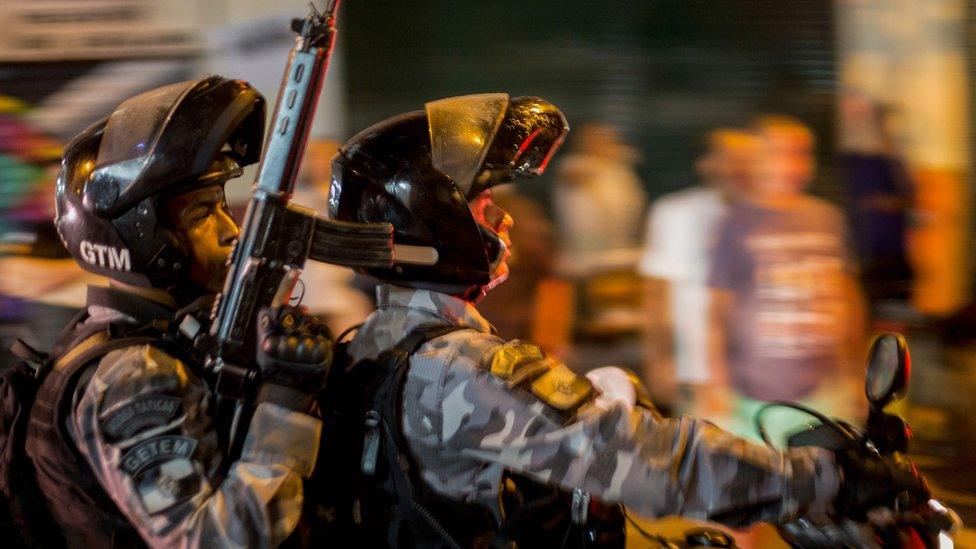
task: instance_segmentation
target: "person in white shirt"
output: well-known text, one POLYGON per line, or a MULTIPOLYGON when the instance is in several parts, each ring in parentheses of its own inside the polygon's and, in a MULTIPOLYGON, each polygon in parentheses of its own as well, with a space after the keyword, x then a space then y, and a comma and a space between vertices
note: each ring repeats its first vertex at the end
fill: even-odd
POLYGON ((644 279, 644 298, 645 322, 643 334, 644 360, 643 378, 651 389, 655 401, 683 413, 701 412, 694 403, 696 388, 710 381, 707 360, 707 338, 709 290, 707 284, 710 250, 715 231, 729 203, 747 192, 758 150, 757 139, 748 132, 734 129, 718 129, 709 133, 705 141, 706 151, 694 166, 703 183, 664 196, 654 202, 649 213, 643 253, 637 269, 644 279))
POLYGON ((641 220, 646 204, 646 195, 635 167, 640 159, 638 151, 626 143, 619 131, 610 124, 591 122, 582 125, 573 141, 573 149, 556 167, 557 192, 553 194, 554 215, 560 255, 556 269, 564 276, 584 278, 606 270, 632 267, 639 247, 641 220))

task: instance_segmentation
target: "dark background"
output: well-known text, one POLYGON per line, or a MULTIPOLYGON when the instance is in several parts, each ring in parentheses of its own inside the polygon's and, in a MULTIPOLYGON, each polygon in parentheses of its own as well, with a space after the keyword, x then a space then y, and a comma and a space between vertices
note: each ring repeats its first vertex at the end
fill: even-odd
MULTIPOLYGON (((836 77, 832 2, 820 0, 623 0, 604 2, 569 0, 423 1, 375 0, 344 2, 339 26, 347 93, 349 135, 391 115, 421 108, 426 101, 454 95, 501 91, 514 95, 539 95, 559 105, 574 126, 591 119, 614 123, 643 155, 640 172, 651 198, 694 183, 693 161, 700 152, 702 135, 715 126, 744 125, 755 115, 768 112, 795 115, 814 128, 819 140, 819 173, 813 192, 841 202, 845 197, 832 176, 836 77)), ((99 67, 99 62, 0 64, 0 92, 35 104, 69 81, 99 67)), ((544 179, 534 187, 542 199, 544 179)))
POLYGON ((340 38, 345 52, 350 128, 362 128, 396 113, 422 108, 424 101, 454 95, 501 91, 516 95, 539 95, 560 106, 574 126, 590 119, 615 123, 645 157, 639 170, 652 198, 695 182, 692 165, 700 149, 701 137, 710 127, 745 124, 758 113, 771 112, 795 115, 813 127, 820 140, 820 174, 813 191, 838 201, 844 197, 831 176, 834 126, 835 54, 832 2, 811 0, 679 0, 584 2, 579 0, 505 0, 482 2, 377 0, 345 3, 340 38))

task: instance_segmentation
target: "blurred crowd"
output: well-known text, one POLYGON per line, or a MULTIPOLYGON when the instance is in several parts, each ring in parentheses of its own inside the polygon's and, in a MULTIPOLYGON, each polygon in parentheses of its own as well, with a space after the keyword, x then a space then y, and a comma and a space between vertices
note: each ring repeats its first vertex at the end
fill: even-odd
MULTIPOLYGON (((863 363, 869 303, 907 299, 912 278, 904 240, 914 195, 906 170, 879 128, 876 141, 890 146, 852 152, 840 157, 851 203, 844 209, 807 193, 814 175, 816 135, 798 119, 767 114, 740 128, 717 128, 702 136, 700 154, 694 166, 699 181, 648 203, 647 188, 637 174, 642 154, 611 125, 595 122, 579 124, 556 163, 547 205, 512 185, 499 191, 496 201, 519 221, 513 229, 512 276, 479 304, 504 337, 530 338, 578 369, 611 362, 632 369, 645 380, 662 409, 708 417, 741 434, 752 434, 751 416, 763 400, 796 400, 837 415, 854 418, 862 408, 863 363)), ((0 121, 4 181, 2 279, 4 343, 18 336, 41 346, 83 300, 85 284, 96 281, 67 259, 50 230, 56 145, 28 127, 15 108, 8 106, 0 121)), ((303 302, 339 332, 363 320, 372 309, 372 280, 343 268, 315 264, 306 269, 303 302)), ((296 202, 324 211, 330 176, 330 160, 341 143, 321 139, 310 145, 296 202)), ((883 126, 881 110, 876 112, 878 128, 883 126)), ((785 420, 782 431, 795 427, 785 420)))
MULTIPOLYGON (((512 231, 513 251, 511 277, 478 304, 504 337, 523 337, 536 341, 577 369, 611 363, 631 368, 647 382, 658 405, 672 412, 705 416, 742 435, 754 436, 753 415, 765 400, 796 400, 837 416, 855 420, 864 412, 863 364, 873 311, 907 306, 913 278, 906 243, 913 198, 912 185, 902 161, 883 135, 883 111, 876 113, 879 148, 860 148, 839 156, 841 184, 850 194, 845 209, 808 193, 815 173, 816 136, 800 119, 768 114, 741 128, 717 128, 702 136, 701 152, 695 165, 698 181, 648 203, 646 187, 638 176, 639 150, 607 123, 581 123, 555 165, 547 205, 513 185, 498 192, 497 202, 518 220, 512 231)), ((314 265, 306 275, 307 304, 331 321, 337 334, 370 313, 372 281, 342 269, 314 265)), ((329 179, 328 161, 339 143, 316 143, 305 170, 307 187, 298 200, 321 209, 329 179)), ((803 418, 788 416, 771 421, 774 437, 797 429, 803 418)))
MULTIPOLYGON (((751 418, 765 400, 796 400, 840 417, 855 419, 865 410, 863 392, 864 358, 871 309, 894 302, 905 306, 913 280, 905 242, 912 205, 912 183, 893 149, 862 150, 841 156, 843 184, 850 192, 850 205, 843 209, 808 192, 815 173, 816 135, 801 121, 787 116, 764 115, 743 128, 717 128, 704 135, 695 170, 699 180, 648 205, 644 188, 636 173, 640 153, 607 124, 591 123, 578 128, 557 166, 552 198, 552 225, 543 222, 539 207, 513 189, 503 197, 505 207, 520 214, 513 232, 516 265, 510 290, 489 294, 482 305, 507 337, 532 337, 577 367, 612 362, 634 369, 650 387, 657 404, 671 411, 707 417, 744 436, 755 435, 751 418), (526 295, 534 296, 535 307, 525 308, 526 295)), ((802 418, 774 418, 773 436, 796 430, 802 418)))
MULTIPOLYGON (((706 418, 743 437, 758 438, 754 417, 767 401, 797 401, 832 416, 862 423, 865 413, 865 356, 874 335, 891 330, 907 336, 915 363, 909 397, 891 407, 915 429, 911 452, 938 493, 970 523, 976 522, 976 308, 973 254, 972 63, 970 3, 941 0, 773 3, 707 2, 631 2, 594 10, 589 3, 548 0, 462 5, 438 1, 418 10, 393 2, 345 4, 339 46, 313 127, 294 202, 321 212, 327 209, 333 157, 344 139, 377 120, 437 97, 493 90, 549 95, 567 114, 572 130, 543 177, 529 184, 495 187, 494 202, 513 217, 510 276, 477 304, 502 338, 531 340, 578 372, 614 364, 640 376, 663 413, 706 418), (403 28, 435 29, 403 40, 403 28)), ((87 287, 108 282, 80 268, 65 250, 53 226, 55 182, 63 145, 123 99, 152 87, 211 72, 248 80, 272 101, 292 36, 286 23, 306 2, 219 1, 93 2, 98 6, 36 6, 37 13, 82 14, 73 28, 26 16, 35 3, 21 0, 0 9, 11 31, 0 47, 0 117, 0 370, 17 359, 7 351, 16 338, 45 351, 85 303, 87 287), (116 4, 130 4, 139 24, 115 22, 116 4)), ((346 268, 308 262, 299 287, 300 300, 339 337, 375 310, 375 280, 346 268)), ((764 425, 777 443, 810 421, 795 412, 771 411, 764 425)), ((241 221, 254 172, 227 185, 227 202, 241 221)))
MULTIPOLYGON (((919 209, 916 186, 888 131, 887 110, 855 99, 841 102, 841 116, 861 121, 859 135, 834 155, 833 175, 846 200, 836 203, 814 195, 810 188, 817 170, 817 136, 801 119, 775 114, 760 115, 741 127, 719 127, 703 133, 693 171, 697 178, 679 190, 649 200, 654 182, 640 180, 643 144, 630 143, 614 126, 602 122, 576 123, 564 148, 555 156, 544 195, 512 184, 496 189, 495 202, 514 217, 510 277, 477 304, 502 337, 530 339, 578 371, 609 365, 627 367, 646 382, 653 400, 665 413, 704 417, 741 436, 758 438, 753 418, 766 401, 797 401, 832 416, 860 422, 867 410, 864 394, 865 357, 871 335, 892 328, 909 334, 928 362, 913 387, 909 418, 922 434, 920 448, 950 458, 939 463, 950 482, 958 482, 957 471, 970 466, 974 441, 964 436, 973 422, 966 387, 974 386, 971 365, 976 364, 976 306, 965 307, 954 316, 921 322, 912 301, 916 259, 910 244, 919 209)), ((80 269, 63 248, 51 223, 60 143, 31 125, 23 102, 0 100, 0 345, 6 350, 16 337, 44 350, 84 303, 87 285, 106 282, 80 269)), ((374 310, 374 280, 345 268, 310 262, 302 277, 301 300, 338 335, 361 322, 374 310)), ((294 202, 323 212, 331 179, 331 160, 342 143, 319 139, 309 144, 294 202)), ((768 434, 778 442, 810 422, 808 418, 790 412, 770 414, 765 422, 768 434)), ((241 218, 247 194, 239 191, 229 206, 241 218)), ((15 358, 0 352, 0 367, 15 358)))
POLYGON ((752 417, 763 401, 780 400, 801 401, 836 415, 849 416, 858 404, 863 375, 859 367, 864 330, 858 270, 850 245, 845 217, 838 208, 805 192, 813 176, 815 136, 800 121, 780 116, 763 116, 747 129, 724 129, 711 132, 698 169, 703 185, 662 198, 652 207, 646 249, 639 270, 648 279, 646 314, 668 310, 646 329, 654 355, 645 362, 650 386, 677 388, 670 393, 675 407, 709 416, 744 436, 752 431, 752 417))
MULTIPOLYGON (((855 420, 862 410, 863 356, 874 331, 924 324, 923 333, 959 343, 960 354, 937 354, 934 362, 976 364, 976 305, 963 306, 968 290, 966 180, 958 166, 970 151, 952 148, 964 141, 963 96, 946 95, 965 88, 951 61, 966 48, 946 38, 965 18, 949 9, 922 9, 917 2, 867 2, 791 6, 707 2, 694 9, 678 3, 632 3, 610 11, 561 6, 571 41, 537 37, 536 21, 548 21, 557 2, 492 4, 491 12, 519 56, 466 42, 475 32, 444 33, 447 46, 425 39, 402 43, 397 34, 409 15, 432 26, 466 29, 471 13, 458 9, 409 10, 348 6, 345 63, 335 63, 313 135, 344 138, 377 113, 401 111, 399 87, 416 87, 415 76, 446 94, 505 84, 504 73, 527 89, 546 89, 550 71, 588 84, 551 79, 557 91, 600 89, 594 96, 566 94, 572 132, 546 174, 546 188, 499 188, 495 200, 515 218, 511 276, 478 305, 503 336, 529 338, 577 369, 615 363, 642 376, 662 409, 708 417, 743 434, 752 434, 751 417, 759 402, 774 399, 798 400, 855 420), (704 127, 773 108, 804 115, 802 119, 768 113, 738 127, 704 127), (693 170, 684 148, 693 132, 702 134, 693 170), (418 59, 450 77, 443 83, 417 68, 418 59), (485 80, 483 59, 508 59, 485 80), (523 31, 531 37, 535 59, 524 58, 523 31), (804 28, 813 33, 796 39, 783 28, 804 28), (747 28, 742 35, 717 30, 747 28)), ((271 96, 292 37, 283 21, 305 6, 242 1, 199 3, 171 0, 129 12, 144 26, 124 25, 142 38, 152 59, 127 59, 139 51, 104 53, 99 38, 106 28, 118 34, 117 13, 84 13, 73 29, 93 38, 84 49, 42 18, 21 16, 19 32, 46 37, 47 50, 17 50, 19 41, 0 41, 15 61, 6 75, 17 96, 30 97, 37 106, 0 94, 0 350, 19 337, 43 350, 84 300, 86 285, 100 280, 74 265, 52 227, 54 182, 62 144, 118 101, 143 89, 211 70, 247 79, 271 96), (151 49, 152 35, 176 39, 151 49), (88 60, 54 70, 65 58, 88 60), (17 65, 17 60, 46 59, 56 62, 17 65)), ((304 274, 303 303, 327 320, 337 335, 372 311, 374 282, 347 269, 312 263, 304 274)), ((308 147, 297 203, 325 211, 332 157, 342 142, 318 138, 308 147)), ((247 183, 228 186, 228 202, 240 216, 247 196, 247 183)), ((953 381, 976 389, 976 378, 966 366, 953 381)), ((917 396, 946 381, 918 383, 917 396)), ((4 13, 29 13, 29 1, 4 13)))

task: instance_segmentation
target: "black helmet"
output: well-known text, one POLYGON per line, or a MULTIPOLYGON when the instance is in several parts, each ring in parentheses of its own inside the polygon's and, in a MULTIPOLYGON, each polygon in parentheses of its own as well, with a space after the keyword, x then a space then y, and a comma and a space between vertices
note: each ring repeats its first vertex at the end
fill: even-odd
POLYGON ((96 123, 76 137, 65 149, 56 188, 57 213, 55 221, 59 234, 70 253, 84 269, 131 284, 167 288, 185 279, 189 253, 180 237, 158 223, 157 198, 204 184, 220 183, 240 175, 243 167, 259 160, 264 126, 265 101, 262 95, 246 82, 209 75, 201 79, 169 85, 143 93, 120 104, 110 116, 96 123))
POLYGON ((565 117, 554 105, 536 97, 509 98, 507 94, 483 94, 444 99, 426 104, 425 110, 399 115, 364 130, 347 142, 333 160, 333 178, 330 190, 329 213, 333 219, 356 222, 390 222, 394 227, 395 243, 436 249, 436 262, 431 265, 402 265, 364 270, 367 274, 408 286, 429 288, 454 294, 464 294, 490 283, 491 265, 503 248, 496 234, 477 225, 467 202, 489 187, 512 179, 540 175, 569 130, 565 117))

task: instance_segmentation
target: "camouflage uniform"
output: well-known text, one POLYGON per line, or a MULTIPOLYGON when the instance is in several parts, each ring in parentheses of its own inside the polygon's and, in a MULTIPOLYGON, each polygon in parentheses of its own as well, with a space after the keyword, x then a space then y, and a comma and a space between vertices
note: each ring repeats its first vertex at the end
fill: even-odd
MULTIPOLYGON (((320 420, 267 403, 258 405, 251 422, 241 458, 231 465, 222 479, 219 475, 222 453, 210 414, 211 390, 186 364, 155 347, 142 344, 108 353, 78 387, 74 412, 67 423, 69 433, 105 491, 150 546, 166 547, 209 546, 265 547, 279 545, 297 525, 302 503, 302 478, 310 475, 318 451, 320 420)), ((88 322, 124 321, 125 317, 116 311, 92 305, 88 322)))
POLYGON ((412 358, 403 391, 403 431, 427 484, 446 497, 486 506, 498 514, 498 495, 503 472, 507 470, 572 489, 580 488, 605 501, 621 502, 640 515, 654 517, 676 514, 734 524, 762 521, 784 522, 800 513, 815 514, 827 511, 839 488, 839 472, 830 452, 816 448, 795 449, 783 454, 739 439, 704 421, 689 418, 663 419, 652 411, 587 391, 590 382, 540 354, 532 344, 502 341, 471 303, 441 293, 384 285, 377 290, 379 308, 360 329, 350 346, 351 359, 375 358, 418 326, 454 323, 471 329, 455 331, 425 344, 412 358), (538 396, 537 386, 549 370, 562 371, 563 383, 583 388, 565 391, 587 396, 577 404, 538 396), (516 365, 514 375, 498 376, 497 365, 516 365))

